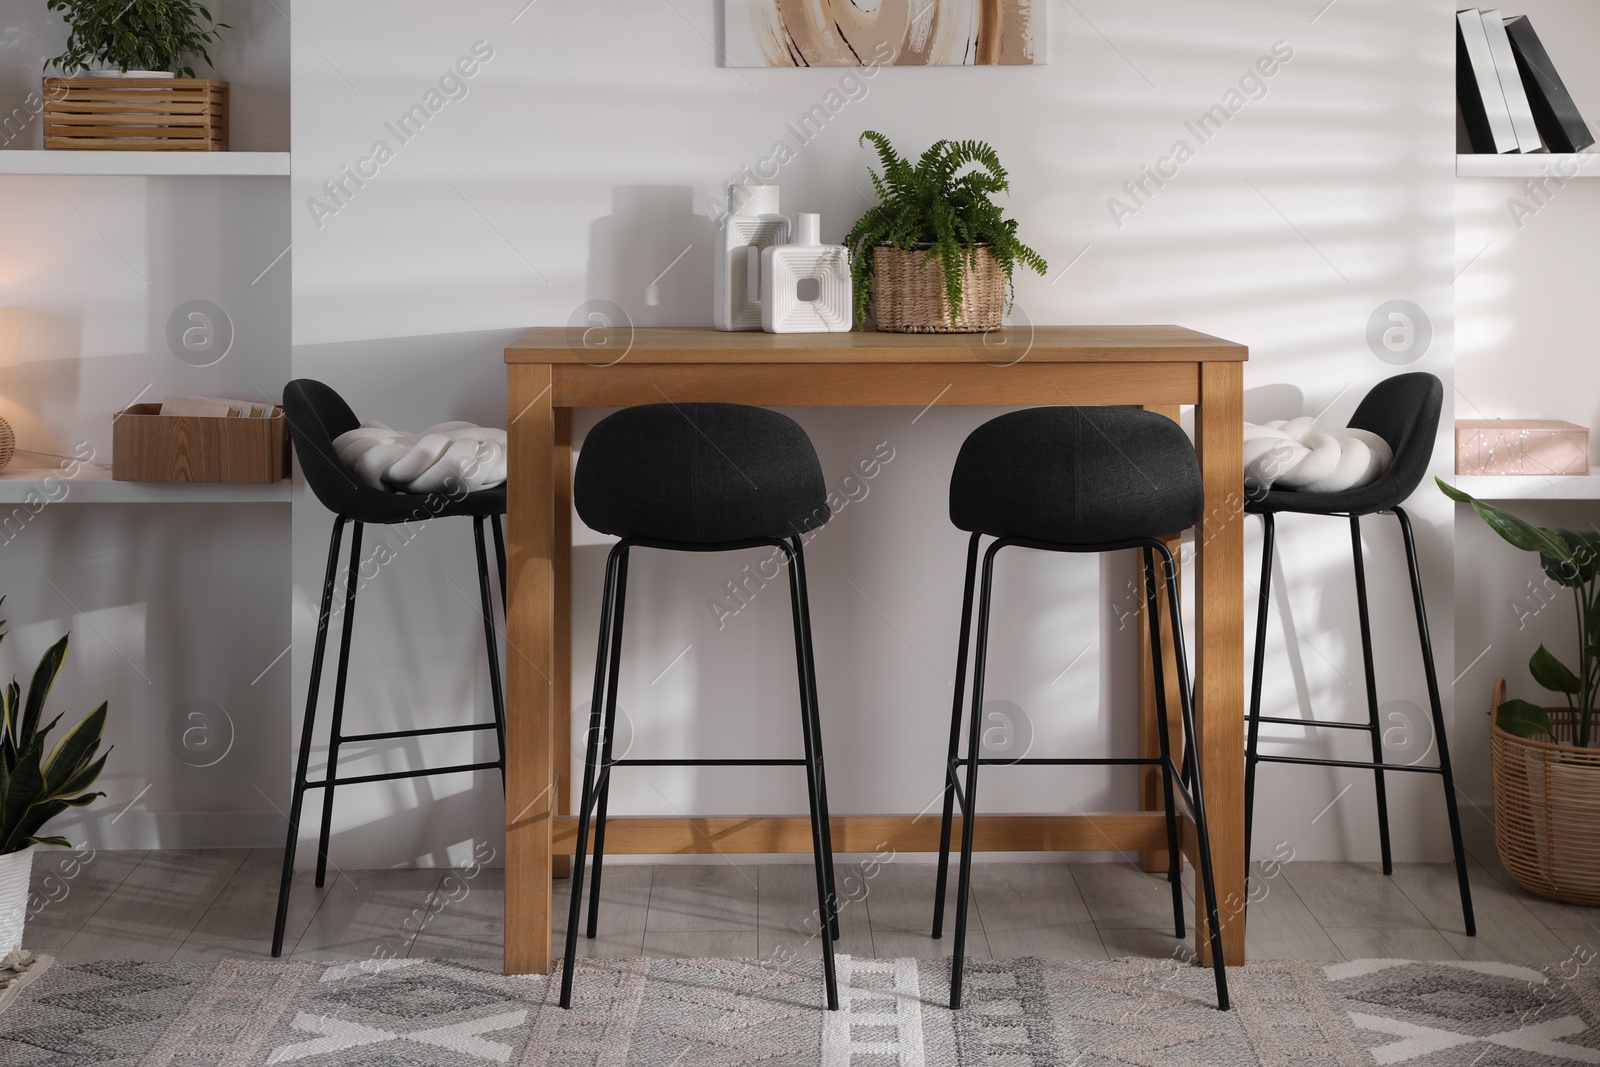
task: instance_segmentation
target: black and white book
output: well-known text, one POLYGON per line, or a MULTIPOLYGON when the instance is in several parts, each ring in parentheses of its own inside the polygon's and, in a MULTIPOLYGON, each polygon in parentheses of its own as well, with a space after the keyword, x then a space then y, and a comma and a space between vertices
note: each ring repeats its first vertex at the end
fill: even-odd
POLYGON ((1506 29, 1504 16, 1498 8, 1482 11, 1482 19, 1490 52, 1506 103, 1519 149, 1524 154, 1545 151, 1506 29))
POLYGON ((1518 141, 1490 49, 1487 32, 1479 9, 1469 8, 1458 12, 1458 54, 1457 59, 1458 103, 1475 151, 1479 153, 1512 153, 1518 151, 1518 141))
POLYGON ((1595 143, 1595 139, 1559 75, 1531 22, 1525 15, 1505 19, 1505 26, 1540 135, 1547 147, 1553 152, 1572 153, 1582 151, 1595 143))

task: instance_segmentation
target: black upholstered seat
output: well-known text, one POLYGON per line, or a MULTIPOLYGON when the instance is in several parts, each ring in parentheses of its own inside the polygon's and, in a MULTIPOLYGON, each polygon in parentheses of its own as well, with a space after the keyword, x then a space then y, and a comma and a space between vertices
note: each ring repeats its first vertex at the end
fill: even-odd
POLYGON ((785 414, 761 408, 717 403, 668 403, 627 408, 602 419, 586 436, 576 469, 574 495, 578 514, 591 529, 615 536, 700 545, 792 537, 824 524, 830 516, 824 479, 815 450, 803 429, 785 414))
POLYGON ((1385 775, 1391 771, 1440 775, 1454 856, 1465 933, 1475 936, 1476 928, 1452 766, 1414 533, 1403 503, 1420 484, 1431 457, 1445 396, 1441 381, 1430 373, 1412 372, 1382 380, 1360 403, 1348 425, 1378 434, 1390 445, 1394 458, 1385 473, 1371 485, 1343 492, 1325 493, 1281 491, 1247 493, 1246 510, 1262 515, 1263 543, 1253 670, 1247 721, 1245 789, 1245 853, 1249 856, 1253 830, 1253 809, 1259 763, 1373 769, 1382 868, 1385 875, 1393 874, 1385 775), (1368 706, 1368 722, 1316 720, 1290 700, 1289 714, 1262 715, 1263 683, 1276 545, 1276 516, 1281 513, 1345 517, 1350 529, 1358 619, 1368 706), (1385 762, 1387 722, 1378 696, 1361 518, 1380 513, 1391 514, 1399 525, 1405 553, 1427 689, 1436 762, 1385 762), (1367 731, 1372 762, 1307 756, 1298 745, 1308 727, 1367 731), (1297 740, 1293 755, 1261 750, 1261 724, 1290 727, 1297 740))
POLYGON ((951 523, 969 533, 934 897, 932 937, 942 937, 952 833, 958 804, 962 822, 954 939, 950 975, 950 1008, 961 1007, 980 766, 1139 765, 1159 770, 1164 802, 1175 937, 1185 937, 1179 814, 1186 814, 1193 825, 1197 879, 1203 897, 1219 1009, 1229 1007, 1223 945, 1200 769, 1193 757, 1197 737, 1182 626, 1176 562, 1164 538, 1195 526, 1205 509, 1198 457, 1183 430, 1168 417, 1138 409, 1050 407, 1021 410, 996 417, 970 433, 959 452, 950 481, 951 523), (1140 548, 1158 757, 985 755, 985 689, 996 556, 1007 547, 1068 553, 1095 553, 1140 548), (1169 728, 1166 643, 1170 639, 1184 746, 1174 746, 1169 728), (1166 590, 1166 627, 1160 621, 1159 588, 1166 590), (966 695, 969 647, 973 658, 970 702, 966 695), (964 719, 967 731, 965 756, 961 752, 964 719), (972 638, 975 603, 978 630, 972 638))
POLYGON ((1294 513, 1328 515, 1366 515, 1391 510, 1411 496, 1425 475, 1432 455, 1443 402, 1443 386, 1439 379, 1430 373, 1412 372, 1383 380, 1367 394, 1348 423, 1351 428, 1367 430, 1383 438, 1393 451, 1393 460, 1383 474, 1369 485, 1340 492, 1322 493, 1279 490, 1247 494, 1246 511, 1258 514, 1294 513))
POLYGON ((312 379, 296 379, 286 385, 283 396, 285 414, 304 478, 321 503, 335 514, 360 523, 393 524, 437 517, 460 516, 489 517, 506 513, 506 491, 504 486, 468 493, 407 494, 378 490, 360 480, 338 457, 333 446, 334 439, 361 424, 342 396, 326 384, 312 379))
POLYGON ((506 557, 501 517, 506 511, 505 487, 472 493, 444 491, 422 494, 393 493, 370 487, 345 466, 334 451, 333 439, 360 424, 343 397, 323 382, 301 378, 285 385, 282 404, 303 474, 315 495, 334 515, 311 661, 305 712, 296 762, 271 952, 277 958, 283 949, 305 793, 313 789, 324 790, 314 885, 325 885, 335 787, 482 770, 498 770, 504 783, 505 725, 504 700, 484 525, 492 528, 503 612, 505 606, 506 557), (357 734, 345 733, 344 710, 352 636, 363 564, 362 545, 365 524, 411 523, 456 516, 472 518, 486 653, 494 721, 357 734), (474 731, 494 731, 496 758, 454 765, 340 775, 340 746, 344 743, 403 742, 412 748, 415 739, 474 731), (311 754, 342 543, 346 525, 352 529, 327 756, 322 779, 310 779, 311 754))
POLYGON ((574 500, 579 516, 591 529, 618 537, 607 558, 572 869, 559 1005, 572 1007, 586 867, 591 864, 586 937, 597 937, 610 785, 615 768, 630 766, 799 766, 806 770, 825 995, 830 1011, 839 1007, 834 945, 840 934, 812 639, 803 547, 806 532, 824 524, 830 516, 824 479, 814 447, 800 425, 778 412, 756 407, 711 403, 664 403, 621 409, 597 423, 584 439, 575 473, 574 500), (624 624, 630 556, 634 549, 678 551, 738 551, 766 545, 787 570, 800 694, 803 759, 643 758, 618 757, 613 748, 624 624))
POLYGON ((1180 426, 1166 417, 1137 409, 1097 407, 1044 407, 1004 414, 977 428, 964 442, 954 467, 950 491, 950 519, 955 526, 969 532, 1069 545, 1113 543, 1132 538, 1171 535, 1195 525, 1203 512, 1203 487, 1196 453, 1180 426))

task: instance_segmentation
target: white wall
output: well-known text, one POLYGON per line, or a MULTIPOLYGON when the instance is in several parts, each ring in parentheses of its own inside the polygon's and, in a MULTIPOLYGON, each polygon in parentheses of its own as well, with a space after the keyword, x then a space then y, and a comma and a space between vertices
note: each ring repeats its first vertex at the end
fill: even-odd
MULTIPOLYGON (((1018 279, 1016 318, 1042 323, 1176 322, 1251 345, 1246 381, 1253 419, 1314 412, 1342 421, 1373 382, 1397 370, 1367 348, 1368 317, 1387 300, 1413 300, 1431 318, 1433 346, 1416 366, 1451 378, 1454 215, 1452 8, 1439 2, 1088 0, 1050 5, 1051 65, 1036 68, 885 70, 782 170, 783 209, 821 211, 825 238, 837 240, 864 207, 868 156, 854 136, 875 128, 911 152, 942 136, 990 140, 1014 176, 1010 208, 1053 271, 1018 279), (1199 146, 1186 128, 1280 40, 1295 56, 1213 141, 1199 146), (1106 202, 1183 137, 1199 150, 1174 179, 1118 227, 1106 202)), ((710 223, 706 203, 743 164, 756 164, 845 71, 721 69, 713 2, 435 5, 430 2, 298 4, 293 56, 294 373, 330 380, 367 416, 411 428, 447 418, 503 418, 501 346, 523 326, 564 324, 591 299, 615 300, 639 324, 708 324, 710 223), (480 40, 494 51, 468 86, 404 146, 384 130, 480 40), (396 153, 321 226, 307 203, 382 138, 396 153), (692 246, 647 305, 643 287, 687 245, 692 246)), ((913 425, 908 410, 792 411, 816 440, 830 484, 882 440, 897 457, 817 540, 811 564, 834 811, 918 811, 939 785, 964 540, 945 520, 946 477, 963 435, 992 412, 934 409, 913 425)), ((719 632, 706 603, 743 562, 729 556, 640 560, 621 695, 642 754, 793 749, 793 675, 782 595, 760 598, 719 632)), ((1125 563, 1018 557, 1005 563, 991 698, 1025 708, 1044 751, 1133 744, 1131 644, 1115 627, 1125 563)), ((444 528, 408 544, 363 593, 350 715, 366 729, 487 714, 465 528, 444 528)), ((1269 643, 1268 710, 1276 714, 1364 715, 1345 525, 1336 521, 1284 521, 1287 584, 1269 643)), ((343 865, 441 863, 500 832, 499 783, 483 776, 346 790, 336 814, 335 860, 343 865)), ((1376 856, 1368 775, 1281 767, 1266 770, 1257 842, 1290 841, 1301 858, 1376 856)), ((799 782, 727 771, 635 771, 618 779, 615 812, 799 811, 799 782)), ((1395 530, 1374 522, 1372 574, 1383 698, 1426 705, 1395 530)), ((1024 811, 1128 807, 1132 788, 1119 776, 1022 770, 985 780, 986 807, 1024 811)), ((1442 677, 1453 678, 1452 511, 1430 491, 1415 501, 1442 677)), ((295 693, 303 693, 329 517, 302 493, 294 505, 295 693)), ((1397 855, 1443 858, 1443 808, 1433 781, 1393 783, 1397 855)), ((574 713, 585 711, 603 544, 580 532, 576 553, 574 713)), ((1274 732, 1279 749, 1309 754, 1344 751, 1308 732, 1274 732)), ((1252 521, 1246 567, 1253 588, 1258 535, 1252 521)), ((411 761, 416 752, 387 750, 373 761, 411 761)))
MULTIPOLYGON (((99 847, 217 846, 280 841, 287 798, 289 670, 286 657, 270 667, 289 644, 289 516, 284 505, 88 505, 75 502, 70 481, 64 497, 0 536, 0 592, 12 634, 0 652, 0 677, 28 679, 42 652, 65 631, 73 634, 68 660, 50 704, 72 721, 109 699, 107 741, 116 747, 98 786, 109 796, 78 818, 56 824, 99 847), (197 745, 196 727, 210 731, 211 753, 197 745)), ((110 463, 112 414, 132 402, 190 393, 277 397, 288 372, 290 256, 264 271, 289 243, 286 178, 0 177, 0 414, 15 426, 20 448, 64 454, 91 448, 99 462, 110 463), (180 304, 198 298, 218 304, 234 324, 234 347, 215 365, 200 369, 176 357, 167 341, 168 320, 180 304)), ((234 148, 287 150, 289 24, 268 5, 225 0, 212 5, 217 18, 234 26, 214 55, 219 76, 232 84, 234 148)), ((8 4, 0 31, 0 118, 21 107, 26 124, 9 128, 0 152, 39 148, 39 122, 28 106, 46 60, 63 50, 65 25, 41 4, 8 4)), ((14 465, 49 466, 48 456, 20 455, 14 465)))

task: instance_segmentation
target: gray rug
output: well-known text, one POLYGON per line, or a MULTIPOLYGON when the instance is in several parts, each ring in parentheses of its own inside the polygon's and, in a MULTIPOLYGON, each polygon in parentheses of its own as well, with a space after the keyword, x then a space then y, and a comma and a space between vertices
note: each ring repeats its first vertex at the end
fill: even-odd
POLYGON ((1173 1065, 1288 1065, 1308 1067, 1396 1064, 1519 1067, 1600 1063, 1600 986, 1588 968, 1393 961, 1256 963, 1229 972, 1236 1011, 1215 1011, 1210 972, 1164 960, 970 962, 964 1010, 946 1010, 948 962, 839 958, 842 1011, 824 1012, 818 962, 796 963, 780 971, 730 959, 586 961, 577 975, 575 1011, 556 1008, 552 980, 536 976, 505 977, 476 963, 394 960, 331 964, 279 961, 187 965, 116 961, 52 965, 0 1015, 0 1064, 33 1067, 194 1067, 290 1064, 380 1067, 504 1064, 544 1067, 815 1065, 866 1067, 1173 1065))

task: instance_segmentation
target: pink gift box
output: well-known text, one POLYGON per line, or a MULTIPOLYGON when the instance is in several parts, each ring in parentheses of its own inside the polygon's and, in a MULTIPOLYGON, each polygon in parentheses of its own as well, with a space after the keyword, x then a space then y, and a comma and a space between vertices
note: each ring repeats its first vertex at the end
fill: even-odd
POLYGON ((1588 429, 1568 422, 1553 420, 1465 420, 1456 422, 1456 473, 1462 475, 1588 475, 1588 429))

